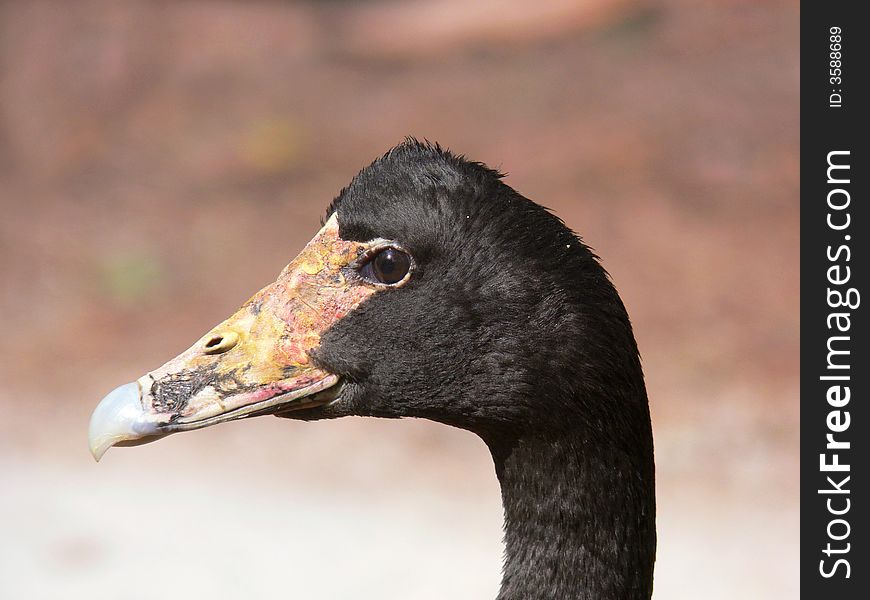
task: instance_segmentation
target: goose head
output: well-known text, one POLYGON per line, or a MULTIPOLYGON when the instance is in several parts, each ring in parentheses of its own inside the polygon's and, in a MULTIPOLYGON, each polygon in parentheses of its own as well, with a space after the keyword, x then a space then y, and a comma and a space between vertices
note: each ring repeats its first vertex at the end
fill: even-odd
POLYGON ((499 173, 426 144, 407 141, 363 170, 329 207, 323 227, 272 284, 257 293, 232 316, 212 329, 177 358, 108 394, 94 413, 90 431, 91 452, 98 458, 110 447, 263 414, 310 420, 353 415, 384 417, 423 417, 486 434, 557 426, 567 418, 583 417, 584 407, 569 399, 622 376, 636 354, 622 306, 591 252, 557 217, 503 184, 499 173))
MULTIPOLYGON (((557 543, 548 529, 572 535, 583 520, 637 524, 644 556, 654 550, 652 490, 652 445, 646 396, 635 342, 624 306, 594 254, 559 218, 507 186, 499 173, 434 146, 409 139, 360 172, 329 206, 321 229, 274 281, 175 359, 106 395, 93 413, 89 434, 91 451, 98 460, 110 446, 143 443, 173 433, 261 415, 313 421, 352 415, 390 418, 419 417, 477 432, 491 448, 503 491, 507 524, 508 562, 527 564, 536 557, 528 548, 557 543), (606 510, 622 510, 638 514, 603 519, 606 510), (576 492, 576 505, 551 499, 576 492), (534 520, 551 540, 536 539, 534 520)), ((619 585, 638 589, 642 598, 651 584, 651 558, 642 564, 619 585)), ((578 539, 578 553, 588 558, 595 543, 605 555, 615 539, 597 531, 578 539)), ((631 532, 613 531, 614 537, 631 538, 631 532)), ((506 566, 504 590, 511 589, 506 566)))

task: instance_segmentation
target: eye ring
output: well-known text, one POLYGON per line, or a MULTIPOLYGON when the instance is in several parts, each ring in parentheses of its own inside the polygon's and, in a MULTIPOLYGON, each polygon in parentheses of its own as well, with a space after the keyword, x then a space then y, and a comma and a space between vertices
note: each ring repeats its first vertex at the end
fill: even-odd
POLYGON ((387 287, 400 287, 408 281, 416 265, 412 256, 406 250, 395 244, 384 244, 370 249, 363 258, 361 264, 357 267, 357 271, 361 278, 371 284, 387 287))

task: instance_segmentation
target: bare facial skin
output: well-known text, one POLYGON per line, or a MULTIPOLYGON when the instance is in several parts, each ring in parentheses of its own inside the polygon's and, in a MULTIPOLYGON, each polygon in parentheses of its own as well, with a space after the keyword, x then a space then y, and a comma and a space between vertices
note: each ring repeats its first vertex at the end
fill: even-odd
POLYGON ((320 231, 281 273, 276 281, 253 296, 233 315, 207 333, 182 354, 133 382, 120 387, 108 394, 93 413, 89 431, 90 450, 97 460, 113 445, 143 443, 174 432, 195 429, 280 408, 284 411, 318 406, 334 399, 339 378, 313 365, 308 354, 319 345, 321 334, 379 289, 360 280, 351 269, 375 242, 362 243, 340 239, 337 214, 333 214, 320 231))

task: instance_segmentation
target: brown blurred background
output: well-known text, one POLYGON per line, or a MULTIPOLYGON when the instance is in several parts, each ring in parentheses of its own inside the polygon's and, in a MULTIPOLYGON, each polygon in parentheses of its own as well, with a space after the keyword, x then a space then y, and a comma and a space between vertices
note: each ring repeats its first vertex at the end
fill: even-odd
POLYGON ((495 477, 484 445, 471 435, 427 422, 390 422, 356 419, 310 424, 263 418, 169 438, 155 445, 111 451, 97 467, 85 440, 88 414, 104 393, 173 357, 272 279, 312 235, 327 204, 355 172, 407 135, 430 139, 509 173, 508 184, 557 212, 599 252, 629 307, 645 362, 656 436, 660 538, 656 599, 794 598, 798 592, 798 154, 798 2, 637 0, 279 2, 275 1, 13 1, 0 2, 0 403, 0 598, 77 598, 494 598, 499 582, 501 509, 495 477))

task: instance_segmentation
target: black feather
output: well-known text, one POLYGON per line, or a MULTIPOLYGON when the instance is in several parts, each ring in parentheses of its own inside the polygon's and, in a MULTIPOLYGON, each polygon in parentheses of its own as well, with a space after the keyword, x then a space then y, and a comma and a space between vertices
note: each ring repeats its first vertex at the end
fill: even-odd
POLYGON ((647 399, 638 352, 627 313, 608 276, 590 249, 557 217, 504 184, 502 174, 429 143, 407 140, 361 171, 330 205, 326 217, 337 211, 341 238, 362 241, 381 238, 397 241, 412 254, 418 266, 407 286, 374 295, 326 332, 313 359, 347 381, 341 400, 317 413, 299 414, 299 418, 359 415, 426 418, 473 431, 489 445, 502 487, 505 516, 506 561, 500 599, 649 599, 655 550, 653 446, 647 399))

